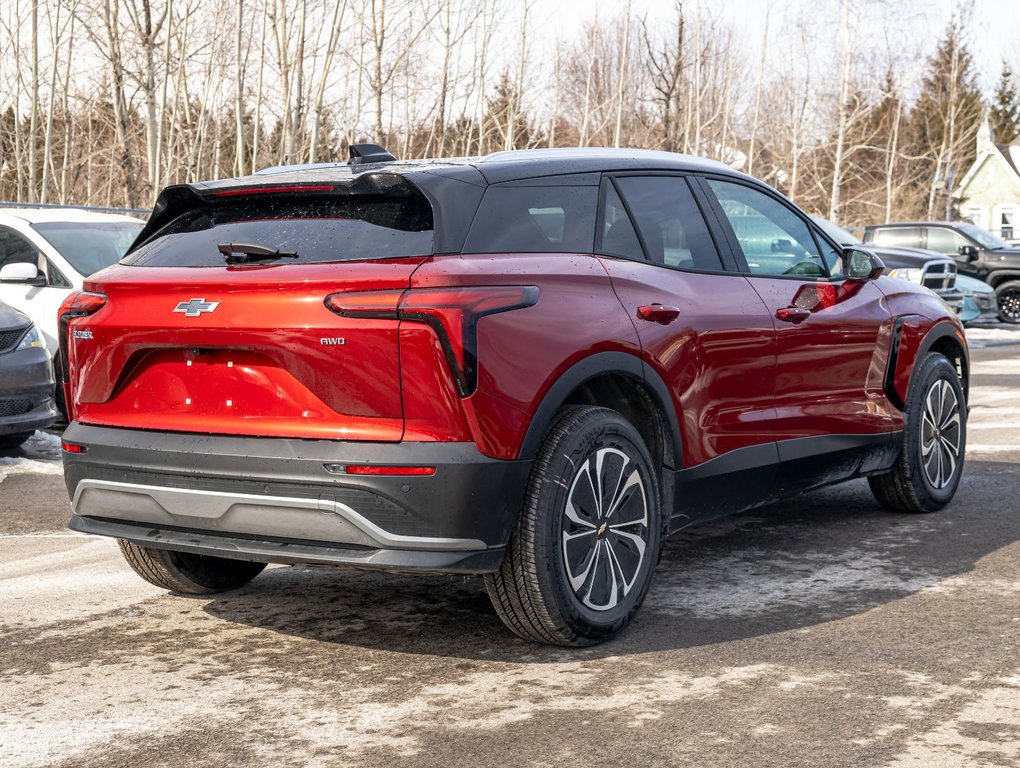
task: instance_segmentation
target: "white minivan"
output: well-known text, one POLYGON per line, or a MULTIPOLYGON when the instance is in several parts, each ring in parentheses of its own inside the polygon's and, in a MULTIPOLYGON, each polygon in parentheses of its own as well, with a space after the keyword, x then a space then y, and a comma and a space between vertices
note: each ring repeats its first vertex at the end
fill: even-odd
POLYGON ((54 357, 57 352, 57 314, 59 307, 70 291, 81 289, 84 278, 120 260, 143 226, 142 220, 125 215, 96 213, 76 208, 0 208, 0 300, 25 313, 43 333, 47 348, 54 357))

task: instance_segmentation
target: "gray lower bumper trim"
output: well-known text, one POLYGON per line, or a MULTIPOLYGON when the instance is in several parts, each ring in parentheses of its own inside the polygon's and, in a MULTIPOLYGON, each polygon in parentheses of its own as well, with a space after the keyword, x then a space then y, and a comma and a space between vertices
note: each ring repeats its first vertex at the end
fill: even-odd
POLYGON ((317 498, 299 498, 187 489, 83 478, 78 484, 71 504, 77 516, 119 519, 154 525, 208 530, 212 533, 253 535, 323 541, 381 549, 473 551, 486 549, 485 543, 476 539, 427 537, 393 534, 379 527, 350 507, 324 495, 317 498))
POLYGON ((112 520, 73 515, 68 526, 77 531, 128 540, 146 547, 260 562, 295 564, 341 565, 395 571, 471 574, 489 573, 498 569, 504 553, 503 547, 477 551, 435 551, 347 548, 326 543, 295 540, 287 541, 271 541, 197 531, 161 528, 112 520))

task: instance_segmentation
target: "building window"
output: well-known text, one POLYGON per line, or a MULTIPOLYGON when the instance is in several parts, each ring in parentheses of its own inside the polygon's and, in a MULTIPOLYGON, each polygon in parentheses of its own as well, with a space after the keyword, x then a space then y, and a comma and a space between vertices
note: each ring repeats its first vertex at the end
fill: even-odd
POLYGON ((982 206, 972 205, 962 209, 963 218, 975 225, 983 228, 987 228, 987 223, 985 220, 985 211, 982 206))
POLYGON ((999 233, 1002 238, 1006 240, 1011 240, 1014 236, 1014 209, 1011 207, 1004 207, 1000 209, 999 224, 999 233))

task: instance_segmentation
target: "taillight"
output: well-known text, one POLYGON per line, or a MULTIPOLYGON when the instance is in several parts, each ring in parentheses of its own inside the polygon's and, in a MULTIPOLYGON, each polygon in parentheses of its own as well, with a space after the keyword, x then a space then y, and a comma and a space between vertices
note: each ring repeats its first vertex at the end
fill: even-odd
POLYGON ((59 332, 58 337, 60 365, 63 381, 69 382, 69 366, 68 351, 69 347, 68 328, 70 321, 74 318, 92 315, 101 309, 107 302, 107 297, 103 294, 84 291, 72 292, 60 306, 58 317, 59 332))
POLYGON ((540 290, 535 286, 472 286, 466 287, 422 288, 403 291, 390 290, 332 294, 325 299, 325 306, 343 317, 358 318, 397 319, 428 324, 436 331, 461 396, 469 396, 477 386, 477 322, 483 316, 529 307, 537 303, 540 290))

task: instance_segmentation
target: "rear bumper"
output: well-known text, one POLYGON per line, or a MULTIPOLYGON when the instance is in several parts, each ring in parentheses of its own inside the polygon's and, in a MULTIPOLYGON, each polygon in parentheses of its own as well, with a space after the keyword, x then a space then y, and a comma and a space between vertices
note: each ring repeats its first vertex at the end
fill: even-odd
POLYGON ((406 443, 390 444, 192 435, 89 426, 74 422, 65 431, 63 440, 86 447, 83 454, 64 453, 65 480, 74 512, 70 525, 75 530, 128 539, 148 546, 266 562, 346 564, 382 569, 480 573, 497 569, 523 497, 531 462, 495 460, 481 455, 472 443, 406 443), (360 476, 330 473, 347 464, 435 466, 434 476, 360 476))

